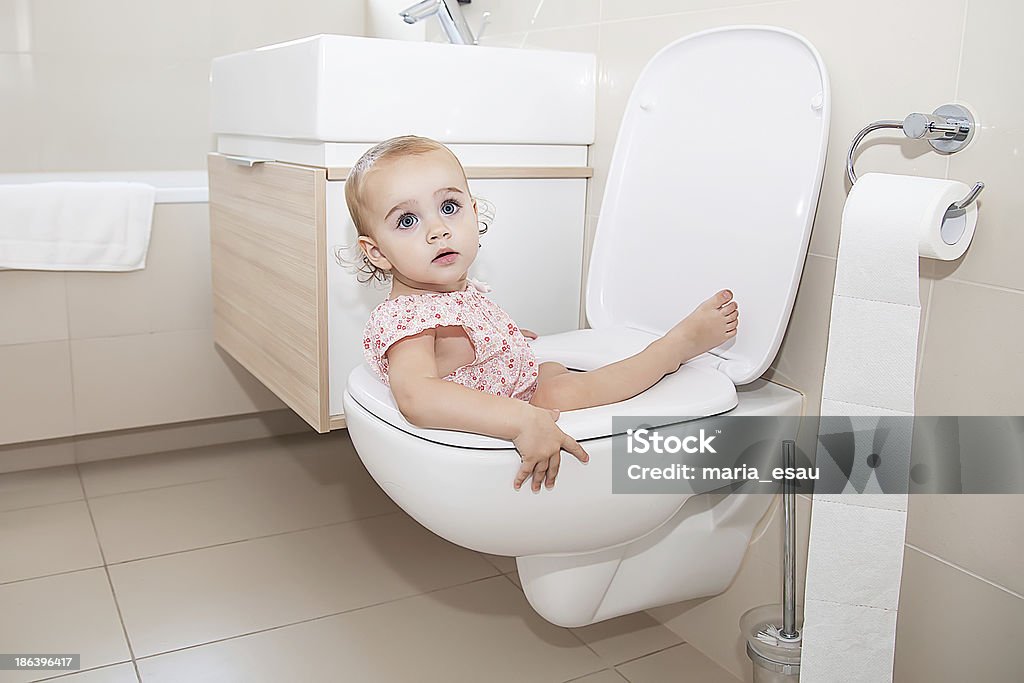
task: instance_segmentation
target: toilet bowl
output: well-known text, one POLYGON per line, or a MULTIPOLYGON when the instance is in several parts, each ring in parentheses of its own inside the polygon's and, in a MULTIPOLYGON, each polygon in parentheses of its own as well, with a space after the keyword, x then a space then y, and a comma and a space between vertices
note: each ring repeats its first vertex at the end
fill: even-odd
MULTIPOLYGON (((824 167, 830 108, 827 74, 817 51, 801 36, 776 27, 736 26, 697 33, 665 47, 644 68, 628 101, 610 167, 589 270, 585 308, 592 328, 544 336, 532 342, 539 361, 558 361, 573 370, 589 370, 629 356, 645 348, 714 291, 729 287, 742 307, 738 336, 688 363, 646 391, 621 403, 561 413, 558 426, 582 444, 591 456, 586 466, 564 454, 556 488, 536 493, 511 487, 521 461, 511 442, 471 433, 417 428, 403 419, 388 389, 364 365, 351 372, 344 398, 345 419, 353 444, 374 480, 414 519, 451 542, 486 553, 515 556, 524 591, 537 613, 560 626, 580 626, 638 610, 722 592, 737 572, 754 529, 770 505, 771 495, 728 492, 636 494, 612 493, 613 416, 642 416, 653 427, 721 415, 801 416, 801 394, 759 378, 776 355, 788 323, 805 258, 824 167)), ((796 436, 790 419, 765 438, 772 445, 796 436)))

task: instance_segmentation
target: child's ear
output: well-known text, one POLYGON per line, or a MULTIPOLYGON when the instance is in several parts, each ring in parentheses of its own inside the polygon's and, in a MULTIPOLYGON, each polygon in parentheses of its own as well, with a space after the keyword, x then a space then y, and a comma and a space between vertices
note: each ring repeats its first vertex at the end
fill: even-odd
POLYGON ((372 239, 361 234, 358 238, 358 245, 364 256, 371 264, 389 272, 392 268, 390 261, 386 258, 372 239))

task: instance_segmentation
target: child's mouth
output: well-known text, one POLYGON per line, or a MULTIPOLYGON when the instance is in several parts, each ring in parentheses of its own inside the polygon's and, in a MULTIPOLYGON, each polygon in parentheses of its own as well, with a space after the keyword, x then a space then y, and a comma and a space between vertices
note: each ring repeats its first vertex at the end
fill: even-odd
POLYGON ((458 252, 452 251, 445 251, 434 258, 432 262, 438 264, 444 265, 452 263, 455 261, 458 255, 458 252))

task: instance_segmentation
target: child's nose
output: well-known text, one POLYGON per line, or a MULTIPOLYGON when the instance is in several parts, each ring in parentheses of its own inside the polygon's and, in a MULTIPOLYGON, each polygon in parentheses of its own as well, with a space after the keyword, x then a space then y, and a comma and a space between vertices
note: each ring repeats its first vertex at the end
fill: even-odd
POLYGON ((443 220, 439 219, 434 222, 428 234, 428 240, 434 240, 440 237, 450 237, 451 233, 449 228, 443 220))

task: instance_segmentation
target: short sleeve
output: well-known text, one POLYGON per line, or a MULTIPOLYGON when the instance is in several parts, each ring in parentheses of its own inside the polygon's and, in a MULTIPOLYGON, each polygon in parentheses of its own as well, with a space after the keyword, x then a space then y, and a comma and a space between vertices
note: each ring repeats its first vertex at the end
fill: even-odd
POLYGON ((385 301, 372 312, 364 332, 364 354, 367 362, 381 380, 389 387, 387 350, 397 341, 432 328, 447 326, 466 326, 463 305, 458 297, 424 295, 420 296, 404 296, 385 301))

